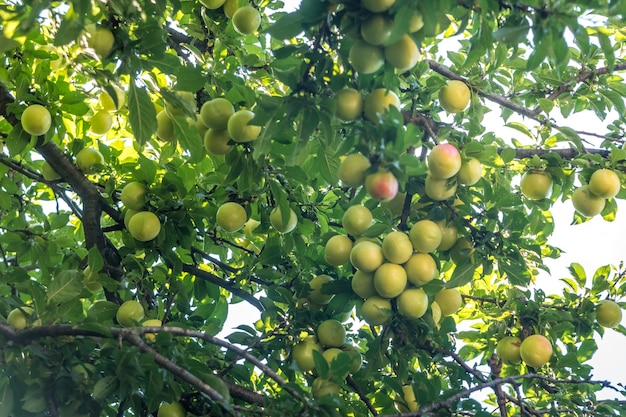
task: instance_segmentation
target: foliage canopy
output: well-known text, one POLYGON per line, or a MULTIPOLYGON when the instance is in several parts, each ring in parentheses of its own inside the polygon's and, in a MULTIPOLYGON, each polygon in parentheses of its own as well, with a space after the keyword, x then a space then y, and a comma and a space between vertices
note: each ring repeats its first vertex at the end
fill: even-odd
POLYGON ((551 205, 575 197, 574 225, 588 221, 595 209, 605 221, 615 220, 618 199, 625 198, 624 180, 626 3, 622 1, 303 0, 297 11, 286 12, 283 1, 252 1, 261 18, 260 27, 235 10, 248 0, 113 0, 31 1, 9 0, 0 4, 0 405, 0 416, 154 416, 163 402, 179 402, 188 415, 313 416, 421 415, 456 416, 609 416, 626 414, 625 401, 597 399, 599 390, 608 387, 624 399, 624 388, 595 378, 588 362, 598 348, 594 339, 607 331, 626 332, 621 324, 608 331, 595 320, 600 300, 618 301, 602 309, 602 324, 615 323, 626 287, 624 265, 607 265, 590 274, 578 263, 571 265, 561 293, 544 292, 541 279, 550 273, 543 260, 560 257, 560 249, 549 244, 554 227, 551 205), (536 368, 495 354, 499 340, 545 335, 553 350, 546 364, 536 368), (259 313, 254 327, 245 324, 218 338, 228 316, 251 310, 259 313), (603 169, 616 173, 615 194, 599 196, 591 175, 603 169), (469 87, 469 104, 444 105, 453 92, 439 93, 451 79, 469 87), (591 121, 583 132, 567 125, 582 115, 591 121), (360 153, 356 168, 341 165, 345 156, 360 153), (523 175, 537 175, 535 184, 519 186, 523 175), (438 162, 446 178, 434 175, 438 162))

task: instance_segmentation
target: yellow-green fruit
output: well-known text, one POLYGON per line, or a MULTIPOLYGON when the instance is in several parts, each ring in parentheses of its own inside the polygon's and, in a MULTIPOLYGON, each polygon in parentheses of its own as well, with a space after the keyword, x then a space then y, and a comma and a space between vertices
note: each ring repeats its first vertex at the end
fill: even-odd
POLYGON ((80 150, 76 156, 76 163, 81 171, 85 174, 93 174, 97 172, 101 169, 104 164, 104 158, 102 154, 96 149, 92 148, 84 148, 80 150))
POLYGON ((371 165, 370 160, 360 153, 355 153, 349 155, 342 159, 338 171, 338 176, 343 185, 350 187, 357 187, 364 184, 365 178, 365 172, 371 165))
POLYGON ((388 261, 393 263, 400 264, 407 262, 413 253, 413 246, 409 238, 405 232, 396 231, 388 234, 383 238, 382 246, 383 254, 388 261))
POLYGON ((154 213, 147 211, 140 211, 133 215, 128 222, 128 229, 132 237, 137 240, 144 242, 149 241, 157 237, 161 229, 161 224, 159 218, 154 213))
POLYGON ((392 263, 385 263, 376 270, 374 276, 374 287, 379 295, 384 298, 395 298, 403 292, 407 284, 407 275, 405 269, 400 265, 392 263))
POLYGON ((442 288, 435 296, 435 300, 439 306, 441 311, 441 316, 449 316, 459 311, 463 304, 463 300, 462 296, 459 291, 455 288, 442 288))
POLYGON ((289 216, 287 222, 283 222, 282 213, 280 207, 275 207, 270 214, 270 223, 278 232, 283 233, 289 233, 294 230, 297 225, 298 218, 294 210, 290 208, 289 216))
POLYGON ((437 265, 435 259, 430 254, 424 253, 416 253, 411 256, 407 262, 403 265, 407 273, 407 278, 410 283, 416 286, 423 286, 437 277, 438 271, 437 265))
POLYGON ((364 321, 371 325, 381 325, 388 321, 393 314, 392 308, 390 300, 379 296, 374 296, 365 300, 361 308, 361 315, 364 321))
POLYGON ((251 6, 242 6, 235 11, 232 17, 233 26, 237 32, 243 35, 247 35, 252 34, 260 27, 261 21, 261 16, 258 10, 251 6))
POLYGON ((414 33, 420 30, 424 25, 423 17, 421 13, 418 11, 414 11, 413 14, 410 19, 409 24, 409 31, 410 33, 414 33))
POLYGON ((206 134, 206 133, 209 129, 202 121, 199 113, 195 113, 195 119, 191 118, 187 118, 189 125, 195 127, 200 137, 204 138, 206 134))
POLYGON ((529 366, 535 368, 539 368, 548 363, 553 353, 553 348, 551 343, 544 335, 535 334, 525 338, 520 345, 520 355, 522 360, 529 366))
POLYGON ((346 335, 346 331, 342 324, 338 320, 330 319, 322 322, 319 325, 316 332, 318 340, 323 346, 328 347, 341 347, 344 343, 346 335))
POLYGON ((92 48, 101 59, 108 57, 112 51, 115 40, 113 33, 107 28, 103 27, 97 27, 94 31, 90 32, 88 38, 87 42, 89 47, 92 48))
POLYGON ((482 176, 482 165, 478 159, 472 157, 465 160, 462 164, 457 174, 457 180, 459 184, 470 186, 475 184, 479 181, 482 176))
POLYGON ((367 272, 356 270, 351 280, 351 286, 354 292, 361 298, 366 299, 377 295, 377 292, 374 286, 373 280, 374 278, 374 272, 367 272))
POLYGON ((34 310, 30 307, 25 306, 23 307, 16 308, 10 311, 7 317, 7 323, 16 329, 20 330, 25 328, 28 326, 30 318, 34 310))
MULTIPOLYGON (((158 319, 148 319, 148 320, 143 321, 142 326, 147 327, 161 327, 162 325, 162 321, 158 319)), ((145 332, 144 337, 147 341, 152 343, 156 341, 156 334, 152 333, 146 333, 145 332)))
POLYGON ((398 311, 403 316, 414 318, 420 318, 425 314, 428 308, 428 297, 422 288, 409 288, 404 290, 401 294, 399 294, 396 300, 398 311))
POLYGON ((249 124, 254 117, 254 112, 247 110, 239 110, 232 115, 228 120, 227 127, 228 133, 232 140, 239 143, 246 143, 255 140, 260 134, 261 130, 261 126, 249 124))
POLYGON ((325 245, 324 258, 327 263, 334 266, 339 266, 348 263, 350 259, 350 251, 352 250, 353 244, 352 240, 348 237, 344 235, 335 235, 330 238, 325 245))
POLYGON ((312 303, 316 305, 324 305, 328 304, 334 295, 324 292, 322 287, 333 280, 330 276, 323 274, 313 277, 309 283, 311 290, 307 295, 307 299, 312 303))
POLYGON ((223 10, 225 15, 231 20, 233 16, 236 11, 239 7, 238 2, 238 0, 226 0, 223 6, 223 10))
POLYGON ((599 324, 604 327, 608 328, 612 328, 616 327, 621 323, 622 317, 622 311, 619 305, 615 301, 609 300, 603 300, 598 303, 596 310, 596 319, 599 324))
POLYGON ((520 337, 508 336, 504 336, 498 343, 496 347, 496 353, 503 363, 509 365, 517 365, 521 363, 520 349, 521 341, 520 337))
POLYGON ((171 403, 165 403, 160 406, 156 417, 186 417, 186 412, 183 406, 178 402, 173 402, 171 403))
POLYGON ((125 94, 120 88, 115 85, 111 85, 116 94, 116 101, 114 101, 110 94, 106 91, 104 91, 100 94, 99 99, 100 104, 104 110, 109 111, 115 111, 120 109, 124 105, 125 101, 125 94))
POLYGON ((254 234, 254 230, 259 226, 260 226, 261 222, 253 218, 251 218, 244 224, 244 228, 243 226, 245 236, 250 237, 254 234))
POLYGON ((362 37, 368 44, 379 46, 385 44, 389 39, 391 35, 394 23, 393 19, 384 14, 374 14, 361 24, 360 31, 362 37))
POLYGON ((129 209, 126 209, 124 213, 124 224, 127 230, 129 227, 129 222, 133 215, 134 216, 137 212, 138 214, 138 211, 129 209))
POLYGON ((469 103, 471 96, 471 92, 467 84, 459 80, 449 80, 445 86, 440 89, 439 94, 439 100, 442 107, 450 113, 458 113, 463 111, 469 103))
POLYGON ((231 151, 234 145, 229 144, 230 140, 230 137, 226 129, 222 130, 216 130, 209 128, 206 132, 204 136, 204 144, 205 148, 209 154, 214 155, 224 155, 231 151))
POLYGON ((355 120, 361 116, 363 109, 363 98, 359 90, 351 88, 345 88, 336 93, 335 98, 336 105, 335 112, 335 116, 342 120, 347 121, 355 120))
POLYGON ((386 61, 396 69, 401 72, 408 71, 416 65, 420 58, 420 52, 414 40, 410 36, 405 34, 397 41, 384 47, 384 56, 386 61))
POLYGON ((132 300, 128 300, 123 303, 118 309, 116 314, 116 318, 119 324, 124 327, 130 327, 134 326, 144 318, 145 314, 144 308, 138 301, 132 300))
POLYGON ((90 128, 91 132, 97 135, 103 135, 107 133, 111 129, 113 122, 112 115, 108 111, 104 110, 100 110, 94 114, 91 120, 91 124, 90 128))
MULTIPOLYGON (((328 365, 330 366, 331 364, 343 351, 337 347, 332 347, 323 351, 322 354, 328 365)), ((348 375, 343 375, 344 377, 348 375)))
POLYGON ((41 173, 45 180, 49 181, 53 181, 61 179, 61 177, 50 165, 47 161, 44 161, 42 166, 41 173))
POLYGON ((98 291, 102 289, 102 285, 99 281, 99 275, 98 271, 92 271, 88 265, 83 271, 84 285, 91 291, 98 291))
POLYGON ((574 208, 581 214, 586 217, 592 217, 601 213, 604 208, 606 203, 605 199, 594 194, 590 190, 587 184, 576 189, 573 193, 571 198, 574 208))
POLYGON ((395 0, 361 0, 361 6, 369 11, 377 13, 387 11, 395 2, 395 0))
POLYGON ((364 184, 366 190, 373 199, 381 201, 390 201, 397 195, 399 187, 399 182, 393 173, 384 169, 379 169, 378 171, 367 175, 366 176, 364 184))
POLYGON ((455 195, 457 188, 457 182, 447 179, 438 179, 434 177, 429 173, 426 178, 425 183, 425 192, 427 196, 433 200, 438 201, 442 201, 450 199, 451 197, 455 195))
POLYGON ((442 231, 442 240, 440 244, 437 248, 438 251, 444 251, 448 250, 453 247, 456 242, 458 238, 458 230, 456 226, 452 223, 448 223, 444 225, 443 224, 441 229, 442 231))
POLYGON ((21 124, 24 131, 33 136, 38 136, 46 134, 50 129, 52 121, 51 115, 47 108, 38 104, 34 104, 27 107, 23 112, 21 116, 21 124))
POLYGON ((148 200, 148 188, 143 182, 134 181, 125 185, 121 192, 121 200, 125 207, 132 210, 139 211, 144 207, 148 200))
POLYGON ((548 197, 552 188, 552 179, 549 173, 543 172, 536 172, 528 171, 521 177, 520 186, 521 192, 528 198, 532 200, 539 200, 548 197))
POLYGON ((349 54, 349 61, 356 72, 363 74, 371 74, 376 72, 382 68, 384 64, 384 56, 382 48, 369 44, 362 40, 357 40, 350 49, 349 54))
POLYGON ((432 317, 435 324, 436 325, 438 326, 440 322, 442 316, 441 309, 439 305, 436 301, 433 301, 430 306, 431 310, 432 317))
POLYGON ((350 260, 353 266, 358 270, 366 272, 372 272, 377 270, 384 262, 384 256, 381 247, 376 243, 369 241, 363 241, 353 246, 350 255, 350 260))
POLYGON ((156 129, 157 136, 160 140, 170 142, 176 140, 175 132, 174 127, 174 123, 170 117, 165 110, 161 110, 157 115, 157 131, 156 129))
POLYGON ((595 195, 606 199, 615 197, 620 192, 621 184, 619 177, 615 171, 608 169, 599 169, 592 174, 589 181, 589 190, 595 195))
POLYGON ((449 143, 444 143, 434 146, 428 156, 428 167, 431 176, 437 179, 447 179, 457 175, 462 165, 462 158, 460 153, 456 147, 449 143))
POLYGON ((369 228, 373 220, 372 212, 366 207, 362 205, 355 205, 349 207, 344 214, 342 218, 342 226, 347 233, 352 236, 359 236, 369 228))
POLYGON ((443 235, 440 227, 434 222, 430 220, 420 220, 412 226, 409 233, 409 237, 414 249, 418 252, 425 253, 429 253, 434 252, 441 243, 443 235))
POLYGON ((292 356, 298 368, 303 372, 307 372, 312 371, 315 367, 314 355, 313 351, 323 352, 323 347, 319 344, 314 336, 309 336, 294 346, 292 350, 292 356))
POLYGON ((329 380, 324 378, 319 377, 314 380, 311 390, 312 394, 315 399, 319 399, 330 395, 330 396, 339 394, 341 387, 337 384, 329 380))
POLYGON ((378 123, 383 119, 384 115, 392 106, 399 110, 401 109, 401 103, 399 98, 395 92, 382 88, 376 88, 366 98, 364 104, 364 111, 367 119, 374 123, 378 123))
POLYGON ((244 207, 237 203, 233 202, 227 202, 220 206, 216 214, 216 224, 227 232, 233 232, 237 231, 243 227, 247 220, 247 214, 244 207))
POLYGON ((231 102, 225 98, 220 97, 208 101, 203 104, 200 111, 200 118, 203 124, 210 129, 221 130, 227 129, 229 119, 235 112, 234 108, 231 102))
POLYGON ((416 400, 415 394, 411 385, 403 385, 402 388, 402 394, 396 394, 394 401, 396 410, 400 413, 405 413, 414 412, 419 409, 419 405, 416 400))

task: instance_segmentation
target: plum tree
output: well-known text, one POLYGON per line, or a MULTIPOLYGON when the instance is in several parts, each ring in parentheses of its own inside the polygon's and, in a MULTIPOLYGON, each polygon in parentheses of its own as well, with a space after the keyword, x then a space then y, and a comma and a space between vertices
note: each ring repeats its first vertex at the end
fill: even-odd
POLYGON ((470 2, 391 0, 248 1, 244 0, 14 1, 1 8, 0 55, 0 416, 231 415, 371 416, 396 414, 469 416, 626 415, 626 403, 617 376, 600 377, 596 358, 611 356, 614 371, 623 368, 623 357, 606 353, 606 343, 626 333, 621 321, 626 275, 618 244, 605 251, 606 261, 589 271, 587 264, 601 259, 591 252, 615 240, 623 228, 615 225, 599 240, 586 235, 622 219, 626 162, 624 109, 626 58, 624 2, 470 2), (591 250, 576 263, 564 262, 573 245, 591 250), (564 229, 577 239, 560 239, 564 229))

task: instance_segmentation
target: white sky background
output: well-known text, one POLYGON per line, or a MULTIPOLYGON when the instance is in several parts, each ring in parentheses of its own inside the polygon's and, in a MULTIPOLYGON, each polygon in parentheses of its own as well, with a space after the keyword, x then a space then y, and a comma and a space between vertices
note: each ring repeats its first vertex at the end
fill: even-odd
MULTIPOLYGON (((571 225, 574 211, 570 200, 563 203, 557 202, 551 209, 555 223, 555 230, 548 243, 563 250, 561 258, 555 260, 547 259, 546 263, 551 271, 551 275, 541 274, 537 284, 548 293, 560 293, 563 285, 559 278, 569 277, 568 266, 574 262, 580 263, 585 269, 587 276, 592 276, 596 269, 604 265, 617 265, 621 261, 626 260, 625 252, 626 244, 626 222, 625 203, 618 201, 619 210, 615 222, 608 222, 598 216, 583 224, 571 225)), ((626 346, 626 338, 612 329, 606 329, 603 337, 596 336, 598 351, 588 363, 594 367, 593 380, 609 380, 614 384, 619 383, 626 384, 626 376, 623 371, 626 367, 626 355, 622 354, 626 346)), ((259 312, 245 303, 241 303, 231 307, 231 311, 224 326, 224 335, 230 333, 231 329, 243 323, 251 325, 260 317, 259 312)), ((579 114, 564 123, 560 119, 556 122, 576 130, 590 131, 595 129, 595 133, 606 133, 605 123, 599 121, 590 112, 583 117, 579 114)), ((493 126, 502 126, 499 109, 495 109, 485 117, 485 124, 502 137, 515 136, 526 143, 529 138, 519 136, 514 130, 506 128, 493 129, 493 126)), ((300 0, 285 0, 285 10, 292 11, 298 7, 300 0)), ((611 390, 604 390, 600 396, 604 398, 617 398, 619 394, 611 390)))

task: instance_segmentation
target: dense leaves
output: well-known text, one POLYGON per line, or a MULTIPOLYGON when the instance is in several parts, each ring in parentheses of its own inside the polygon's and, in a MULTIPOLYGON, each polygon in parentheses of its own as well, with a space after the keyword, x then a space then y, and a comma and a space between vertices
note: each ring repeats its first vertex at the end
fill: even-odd
MULTIPOLYGON (((613 330, 626 335, 625 327, 603 328, 596 321, 597 302, 609 298, 623 305, 626 277, 623 264, 585 270, 585 259, 571 265, 562 290, 554 294, 539 285, 549 258, 559 259, 562 251, 549 243, 554 230, 553 203, 568 200, 602 167, 617 173, 616 195, 598 198, 598 216, 609 222, 618 216, 616 200, 625 197, 624 55, 626 7, 622 1, 520 2, 405 0, 303 0, 298 9, 288 1, 252 1, 262 18, 260 30, 243 36, 233 28, 232 15, 246 0, 135 0, 36 2, 15 0, 0 7, 0 417, 156 415, 162 403, 179 402, 189 415, 329 416, 404 415, 463 416, 624 415, 624 387, 595 379, 589 361, 597 351, 596 337, 613 330), (347 235, 346 209, 361 204, 373 215, 361 236, 349 236, 349 246, 366 239, 376 247, 394 230, 411 236, 410 254, 419 247, 410 229, 421 220, 432 220, 441 233, 425 259, 435 266, 435 277, 410 277, 357 278, 357 260, 329 263, 327 242, 335 235, 347 235), (505 365, 494 352, 499 339, 510 334, 524 339, 533 333, 547 336, 555 352, 545 366, 505 365), (385 13, 392 21, 386 45, 375 47, 381 68, 357 72, 352 46, 360 41, 360 26, 376 12, 385 13), (465 184, 457 170, 446 178, 433 178, 427 157, 436 143, 451 143, 465 161, 475 157, 481 164, 479 181, 465 184), (300 372, 293 348, 316 334, 319 323, 338 319, 348 333, 343 344, 310 349, 314 371, 300 372), (379 202, 374 181, 347 186, 343 157, 360 152, 369 163, 357 175, 365 178, 380 171, 390 173, 400 186, 396 198, 379 202), (382 286, 391 281, 422 288, 428 299, 421 314, 403 315, 396 299, 375 302, 382 286), (246 126, 230 122, 211 127, 202 105, 218 97, 255 114, 246 126), (130 220, 135 213, 122 203, 121 189, 132 180, 147 185, 147 201, 139 210, 154 213, 152 225, 130 220), (460 80, 471 89, 469 104, 456 114, 444 110, 439 93, 449 80, 460 80), (23 129, 24 109, 30 104, 43 104, 51 114, 52 128, 37 138, 23 129), (250 221, 227 232, 216 223, 217 209, 228 201, 242 205, 250 221), (348 87, 358 90, 365 102, 351 121, 336 117, 338 92, 348 87), (117 307, 127 300, 138 300, 145 311, 147 326, 120 327, 117 307), (524 172, 547 172, 550 183, 538 199, 519 184, 524 172), (378 87, 397 93, 402 105, 372 110, 367 96, 378 87), (419 50, 419 61, 408 70, 394 68, 406 56, 386 47, 402 40, 419 50), (92 173, 80 171, 77 154, 88 147, 102 154, 92 173), (99 135, 94 114, 102 109, 112 115, 112 129, 99 135), (448 312, 443 293, 462 305, 448 312), (603 388, 609 388, 615 400, 599 399, 603 388), (134 239, 154 231, 155 239, 134 239), (327 274, 323 286, 312 279, 327 274)), ((589 221, 588 208, 575 201, 574 225, 589 221)), ((369 262, 378 256, 376 250, 363 257, 369 262)))

